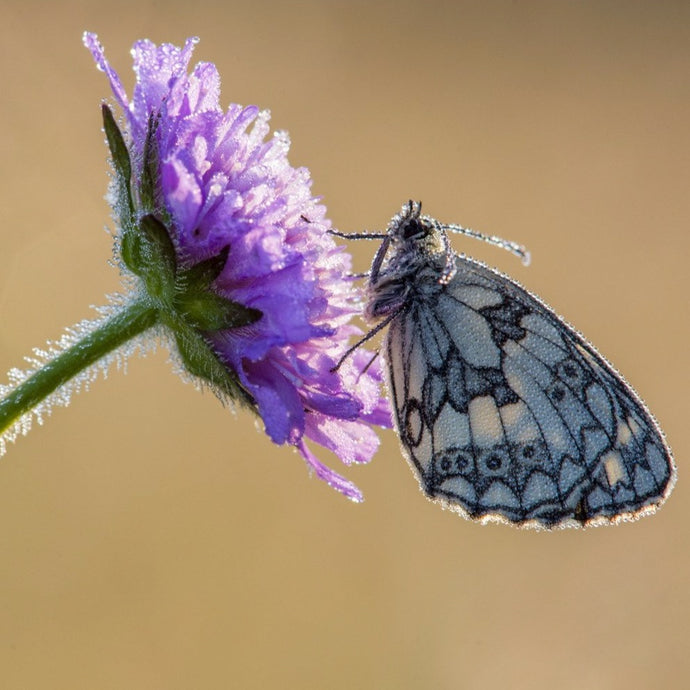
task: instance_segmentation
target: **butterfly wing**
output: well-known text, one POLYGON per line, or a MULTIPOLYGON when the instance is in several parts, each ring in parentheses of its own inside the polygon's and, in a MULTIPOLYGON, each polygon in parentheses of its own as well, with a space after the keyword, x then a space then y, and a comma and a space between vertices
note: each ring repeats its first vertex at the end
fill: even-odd
POLYGON ((583 338, 540 301, 510 279, 473 260, 457 256, 457 272, 448 285, 439 284, 437 271, 420 272, 400 314, 391 322, 386 341, 390 382, 401 443, 426 495, 469 518, 538 527, 577 526, 615 522, 653 512, 667 497, 675 481, 675 466, 658 425, 631 387, 583 338))

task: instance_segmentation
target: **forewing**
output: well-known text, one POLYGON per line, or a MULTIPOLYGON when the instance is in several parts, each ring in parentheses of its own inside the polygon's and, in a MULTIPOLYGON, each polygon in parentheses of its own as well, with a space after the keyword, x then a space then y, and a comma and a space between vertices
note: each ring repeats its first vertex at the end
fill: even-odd
POLYGON ((675 466, 657 424, 635 392, 583 338, 540 301, 510 279, 473 260, 457 258, 457 274, 447 286, 439 285, 437 275, 421 276, 404 310, 391 322, 386 343, 391 388, 401 442, 426 494, 466 516, 484 521, 499 521, 538 527, 574 526, 615 522, 651 512, 669 495, 675 480, 675 466))

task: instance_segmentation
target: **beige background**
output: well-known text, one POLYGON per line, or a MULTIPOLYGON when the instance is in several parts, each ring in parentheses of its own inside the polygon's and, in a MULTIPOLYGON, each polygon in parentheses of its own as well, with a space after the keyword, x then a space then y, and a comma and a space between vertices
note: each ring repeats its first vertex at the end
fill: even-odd
MULTIPOLYGON (((272 445, 245 414, 236 417, 171 374, 165 351, 129 363, 127 376, 115 371, 16 444, 0 462, 0 685, 4 688, 566 688, 682 688, 690 685, 690 492, 688 412, 688 213, 690 5, 684 2, 317 2, 11 2, 0 2, 0 370, 20 365, 24 356, 91 312, 120 282, 109 260, 106 156, 98 109, 109 88, 80 42, 83 29, 98 31, 112 61, 131 86, 129 48, 137 37, 179 43, 190 34, 203 38, 195 57, 216 62, 223 77, 222 100, 271 107, 274 126, 291 131, 293 165, 307 165, 336 225, 344 230, 382 228, 404 200, 420 197, 431 214, 526 243, 534 256, 529 270, 501 251, 457 238, 454 246, 511 273, 589 336, 640 391, 664 427, 680 467, 680 483, 664 511, 632 526, 546 535, 471 524, 426 502, 402 458, 393 432, 382 433, 382 449, 371 465, 347 472, 367 494, 364 505, 352 505, 308 475, 298 455, 272 445)), ((375 246, 355 246, 356 266, 366 271, 375 246)))

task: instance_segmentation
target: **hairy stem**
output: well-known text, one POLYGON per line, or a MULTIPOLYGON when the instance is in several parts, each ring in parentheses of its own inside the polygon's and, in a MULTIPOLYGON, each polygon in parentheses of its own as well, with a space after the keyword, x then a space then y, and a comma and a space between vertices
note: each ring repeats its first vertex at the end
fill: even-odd
POLYGON ((159 318, 157 308, 140 300, 127 306, 92 332, 47 363, 15 388, 0 403, 0 434, 7 429, 23 415, 27 413, 66 383, 99 360, 136 336, 155 325, 159 318))

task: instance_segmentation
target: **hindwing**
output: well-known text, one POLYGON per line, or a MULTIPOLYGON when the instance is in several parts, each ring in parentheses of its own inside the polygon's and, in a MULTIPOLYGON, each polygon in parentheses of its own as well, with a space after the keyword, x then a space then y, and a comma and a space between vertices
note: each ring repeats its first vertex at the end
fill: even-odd
POLYGON ((400 440, 425 493, 469 518, 541 527, 574 526, 615 522, 651 512, 668 496, 675 480, 675 467, 660 429, 636 393, 593 347, 537 298, 506 277, 474 260, 457 256, 455 276, 443 286, 434 270, 420 272, 399 314, 391 321, 386 340, 390 382, 400 440))

